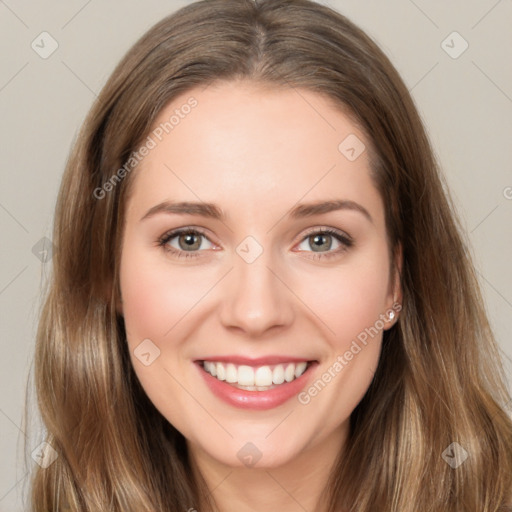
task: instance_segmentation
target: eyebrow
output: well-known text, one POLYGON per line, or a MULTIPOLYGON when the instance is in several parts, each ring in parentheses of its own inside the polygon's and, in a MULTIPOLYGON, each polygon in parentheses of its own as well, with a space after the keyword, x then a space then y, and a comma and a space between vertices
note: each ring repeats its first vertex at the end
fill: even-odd
MULTIPOLYGON (((226 220, 226 216, 220 207, 212 203, 196 202, 184 202, 164 201, 150 208, 140 220, 142 221, 158 214, 195 215, 222 221, 226 220)), ((358 203, 350 200, 342 199, 300 204, 296 206, 289 212, 288 217, 295 219, 300 219, 328 213, 333 211, 346 210, 356 211, 364 215, 364 217, 372 223, 374 222, 368 210, 358 203)))

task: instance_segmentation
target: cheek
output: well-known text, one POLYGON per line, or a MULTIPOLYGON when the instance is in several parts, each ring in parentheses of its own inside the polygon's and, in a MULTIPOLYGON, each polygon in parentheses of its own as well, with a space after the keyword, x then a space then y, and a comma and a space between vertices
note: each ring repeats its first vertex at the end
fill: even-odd
POLYGON ((122 260, 120 277, 123 303, 123 314, 126 328, 129 339, 134 341, 145 338, 156 339, 164 328, 165 311, 172 311, 172 304, 168 303, 170 296, 165 293, 167 284, 161 275, 158 280, 155 270, 138 259, 134 253, 122 260))
POLYGON ((134 342, 138 339, 150 338, 157 343, 188 313, 207 291, 211 285, 210 280, 198 266, 195 272, 177 270, 176 267, 172 268, 161 254, 155 255, 156 251, 139 250, 135 247, 133 251, 126 250, 122 258, 120 275, 123 305, 123 312, 127 333, 134 342))
POLYGON ((303 297, 307 297, 307 304, 316 315, 322 320, 329 330, 330 334, 329 338, 342 347, 348 343, 367 328, 376 325, 381 325, 379 318, 386 310, 389 282, 389 275, 388 262, 381 251, 376 249, 351 264, 341 265, 337 268, 325 270, 324 279, 321 273, 311 274, 304 283, 303 297))
POLYGON ((388 261, 380 246, 358 256, 357 261, 338 267, 334 273, 331 268, 325 275, 325 279, 313 279, 313 275, 304 285, 303 293, 308 293, 306 303, 320 318, 327 329, 325 339, 329 346, 329 352, 325 358, 315 381, 299 395, 299 402, 305 406, 304 413, 314 410, 317 415, 324 418, 322 432, 326 433, 331 431, 347 420, 368 389, 378 364, 381 346, 383 321, 380 316, 386 311, 389 283, 389 272, 388 261))
MULTIPOLYGON (((186 416, 182 411, 189 411, 191 403, 187 394, 182 392, 181 385, 171 376, 182 373, 180 352, 186 345, 186 337, 180 329, 186 325, 187 315, 211 285, 201 272, 181 272, 175 267, 171 269, 167 260, 157 251, 149 251, 140 244, 140 249, 128 237, 121 260, 120 281, 123 304, 122 310, 127 336, 127 342, 133 367, 140 383, 153 404, 175 427, 183 431, 186 427, 186 416), (137 356, 143 352, 139 349, 139 345, 150 354, 151 361, 147 365, 137 356), (150 339, 151 344, 142 345, 142 341, 150 339), (169 333, 177 325, 176 329, 169 333), (152 344, 158 349, 158 353, 152 344)), ((190 414, 201 415, 200 411, 194 410, 190 414)))

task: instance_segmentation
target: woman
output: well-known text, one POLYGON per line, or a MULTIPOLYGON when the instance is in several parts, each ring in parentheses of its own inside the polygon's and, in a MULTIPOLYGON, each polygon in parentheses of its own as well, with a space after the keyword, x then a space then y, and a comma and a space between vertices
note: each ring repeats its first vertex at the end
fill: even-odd
POLYGON ((307 0, 211 0, 191 4, 154 26, 137 42, 114 71, 85 122, 66 169, 56 209, 54 239, 57 248, 51 285, 39 326, 36 359, 36 385, 48 442, 58 457, 34 475, 33 510, 161 510, 470 511, 507 510, 512 500, 512 422, 503 409, 510 397, 471 261, 417 112, 406 87, 385 55, 363 32, 338 13, 307 0))

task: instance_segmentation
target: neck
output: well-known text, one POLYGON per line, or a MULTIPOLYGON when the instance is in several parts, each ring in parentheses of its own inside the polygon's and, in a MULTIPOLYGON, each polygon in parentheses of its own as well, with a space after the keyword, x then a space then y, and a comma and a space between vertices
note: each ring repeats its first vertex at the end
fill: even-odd
POLYGON ((193 469, 196 479, 201 475, 216 506, 213 510, 207 506, 204 500, 200 501, 199 512, 251 512, 265 510, 278 510, 282 512, 295 512, 299 510, 313 510, 317 512, 328 512, 326 487, 338 455, 345 445, 348 432, 348 425, 344 425, 339 429, 331 432, 329 436, 318 443, 303 450, 292 460, 283 465, 275 467, 237 467, 227 466, 212 458, 197 445, 193 445, 187 441, 193 469))

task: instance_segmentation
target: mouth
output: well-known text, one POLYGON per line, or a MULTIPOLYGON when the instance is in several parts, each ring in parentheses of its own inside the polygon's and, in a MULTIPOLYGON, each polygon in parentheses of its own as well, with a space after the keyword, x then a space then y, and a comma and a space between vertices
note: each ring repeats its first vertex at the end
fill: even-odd
POLYGON ((196 368, 212 394, 226 403, 237 408, 256 410, 268 410, 283 404, 299 394, 314 378, 315 369, 320 363, 316 360, 308 360, 289 358, 267 358, 263 360, 249 360, 244 358, 232 357, 226 358, 215 358, 198 360, 194 361, 196 368))
POLYGON ((240 365, 218 361, 213 361, 203 360, 198 362, 205 372, 220 381, 222 381, 238 389, 249 391, 266 391, 277 387, 285 383, 289 383, 302 376, 315 361, 286 362, 282 364, 252 366, 248 365, 240 365))

